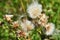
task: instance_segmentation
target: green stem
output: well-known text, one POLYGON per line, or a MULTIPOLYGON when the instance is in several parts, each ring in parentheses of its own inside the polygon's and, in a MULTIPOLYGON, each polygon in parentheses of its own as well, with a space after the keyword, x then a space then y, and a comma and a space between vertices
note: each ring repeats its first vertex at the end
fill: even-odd
POLYGON ((22 0, 20 0, 21 4, 22 7, 24 12, 25 12, 25 8, 23 3, 22 0))

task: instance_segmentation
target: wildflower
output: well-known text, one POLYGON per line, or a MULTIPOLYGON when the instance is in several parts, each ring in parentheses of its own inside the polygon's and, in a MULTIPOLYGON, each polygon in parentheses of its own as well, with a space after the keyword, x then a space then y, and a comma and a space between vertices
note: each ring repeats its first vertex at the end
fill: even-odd
POLYGON ((32 18, 36 18, 41 14, 42 10, 42 5, 40 4, 37 3, 39 2, 35 2, 33 3, 29 6, 28 7, 27 12, 28 12, 30 17, 32 18))
POLYGON ((22 22, 21 23, 22 30, 24 30, 26 32, 30 30, 34 29, 35 26, 34 25, 32 22, 26 19, 22 22))
POLYGON ((13 21, 10 19, 14 16, 12 15, 5 15, 5 19, 8 21, 13 21))
POLYGON ((55 27, 56 26, 52 23, 49 23, 45 26, 46 30, 46 35, 52 35, 54 31, 55 27))
POLYGON ((28 33, 21 30, 18 30, 17 33, 18 38, 19 37, 23 37, 28 36, 28 33))
POLYGON ((48 21, 48 16, 44 15, 46 14, 41 14, 39 17, 38 25, 39 24, 43 26, 45 26, 48 21))
POLYGON ((14 28, 17 28, 19 25, 18 21, 15 21, 12 23, 14 28))

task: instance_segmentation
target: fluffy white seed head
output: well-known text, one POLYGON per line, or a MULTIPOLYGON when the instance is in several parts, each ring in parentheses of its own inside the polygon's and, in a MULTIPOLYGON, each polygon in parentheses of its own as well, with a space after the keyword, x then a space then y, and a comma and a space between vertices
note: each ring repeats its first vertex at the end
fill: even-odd
POLYGON ((31 21, 27 20, 24 21, 26 22, 21 22, 21 24, 22 30, 26 32, 31 30, 34 29, 35 26, 34 25, 31 21))
POLYGON ((28 12, 30 17, 32 18, 36 18, 41 14, 42 10, 42 5, 37 3, 38 2, 33 2, 35 3, 30 4, 27 9, 27 13, 28 12))
POLYGON ((55 27, 56 26, 52 23, 49 23, 45 26, 46 30, 46 35, 52 35, 54 31, 55 27))

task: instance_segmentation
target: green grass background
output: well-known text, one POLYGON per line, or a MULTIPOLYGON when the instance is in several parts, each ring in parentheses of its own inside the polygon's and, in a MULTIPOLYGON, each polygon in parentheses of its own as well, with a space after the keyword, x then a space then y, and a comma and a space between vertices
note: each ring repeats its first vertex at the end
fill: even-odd
MULTIPOLYGON (((16 30, 12 29, 11 24, 10 24, 5 20, 4 20, 3 16, 6 14, 13 14, 15 16, 12 18, 14 22, 15 21, 19 19, 18 18, 19 15, 27 13, 26 11, 27 9, 27 4, 28 6, 31 2, 32 4, 32 0, 0 0, 0 21, 4 22, 4 24, 2 25, 0 25, 0 40, 26 40, 23 38, 17 38, 15 32, 15 31, 16 30)), ((38 3, 42 4, 43 8, 44 12, 45 10, 46 15, 50 16, 49 17, 49 20, 48 18, 49 22, 51 22, 55 24, 55 29, 60 30, 60 0, 38 0, 38 3), (50 10, 50 11, 49 12, 49 10, 50 10)), ((38 36, 40 35, 36 32, 38 31, 33 30, 31 33, 31 36, 32 40, 42 40, 41 37, 42 36, 38 36)), ((52 39, 55 40, 60 40, 60 33, 57 33, 57 35, 52 35, 52 36, 50 40, 52 40, 52 39)), ((17 29, 18 29, 18 28, 17 27, 17 29)), ((38 29, 38 28, 37 27, 37 29, 38 29)))

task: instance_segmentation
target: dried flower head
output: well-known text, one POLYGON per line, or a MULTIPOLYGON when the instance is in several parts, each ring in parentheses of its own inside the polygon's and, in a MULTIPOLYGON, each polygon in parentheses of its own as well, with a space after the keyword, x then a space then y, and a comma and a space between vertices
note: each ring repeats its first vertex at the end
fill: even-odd
POLYGON ((17 36, 20 37, 24 37, 28 36, 28 33, 20 30, 17 31, 17 36))
POLYGON ((19 25, 18 21, 15 21, 12 23, 14 28, 17 28, 19 25))
POLYGON ((48 16, 44 15, 46 14, 41 14, 39 17, 38 25, 39 24, 43 26, 45 26, 48 21, 48 16))
POLYGON ((5 15, 5 19, 8 21, 13 21, 10 19, 14 16, 12 15, 5 15))

